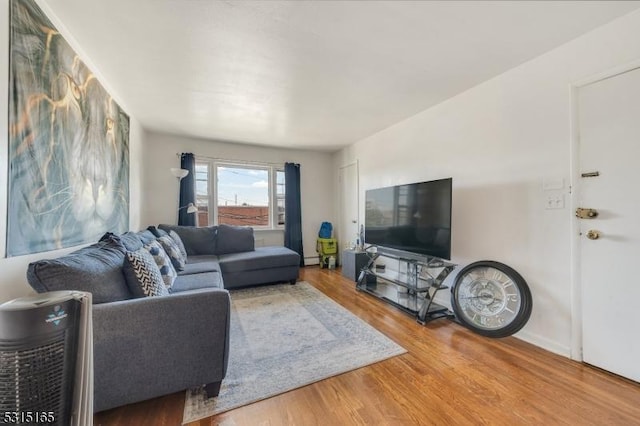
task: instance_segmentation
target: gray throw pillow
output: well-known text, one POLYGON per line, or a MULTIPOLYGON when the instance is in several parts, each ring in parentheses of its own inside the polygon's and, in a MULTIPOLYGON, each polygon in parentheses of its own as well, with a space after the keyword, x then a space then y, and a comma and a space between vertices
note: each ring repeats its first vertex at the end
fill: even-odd
POLYGON ((178 271, 184 270, 186 262, 173 238, 168 235, 157 238, 157 240, 161 245, 164 250, 169 257, 174 268, 178 271))
POLYGON ((150 231, 148 229, 137 232, 138 239, 139 238, 140 239, 143 245, 149 244, 150 242, 155 241, 157 237, 150 231))
POLYGON ((223 225, 219 225, 218 228, 216 245, 217 249, 217 254, 225 254, 242 252, 253 251, 255 250, 254 229, 250 227, 223 225))
POLYGON ((180 237, 174 230, 170 230, 169 232, 169 236, 173 239, 186 262, 187 259, 187 254, 186 249, 180 237))
POLYGON ((138 250, 126 253, 123 267, 123 271, 128 285, 131 292, 135 297, 146 297, 170 295, 166 287, 159 269, 154 259, 146 249, 142 248, 138 250))
POLYGON ((143 244, 141 240, 138 235, 134 232, 130 231, 120 235, 120 238, 127 251, 136 251, 142 248, 143 244))
POLYGON ((99 240, 99 242, 113 242, 117 244, 121 243, 121 241, 120 237, 115 234, 111 232, 106 232, 99 240))
POLYGON ((165 231, 154 226, 148 226, 147 229, 149 231, 157 238, 168 235, 169 234, 165 231))
POLYGON ((163 280, 167 289, 171 289, 172 286, 177 276, 177 273, 172 264, 170 259, 158 241, 153 241, 144 245, 143 248, 149 252, 153 258, 159 269, 163 280))
POLYGON ((120 235, 116 235, 110 232, 105 233, 101 238, 99 242, 110 241, 121 243, 127 251, 136 251, 142 248, 142 242, 136 233, 130 231, 120 235))

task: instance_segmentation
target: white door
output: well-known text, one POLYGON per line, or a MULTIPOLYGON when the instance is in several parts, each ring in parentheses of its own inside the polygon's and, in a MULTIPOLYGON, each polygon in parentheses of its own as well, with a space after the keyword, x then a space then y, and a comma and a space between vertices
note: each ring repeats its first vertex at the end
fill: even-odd
POLYGON ((358 222, 358 172, 357 163, 353 163, 341 168, 340 169, 339 177, 341 196, 341 209, 339 233, 338 238, 338 242, 340 250, 340 264, 342 264, 342 249, 350 244, 356 238, 356 234, 359 233, 358 222))
POLYGON ((578 199, 580 207, 596 209, 599 215, 592 219, 580 219, 580 259, 582 299, 583 359, 588 363, 636 381, 640 381, 640 336, 638 327, 640 323, 640 282, 636 281, 640 275, 640 179, 638 175, 640 167, 640 68, 582 87, 578 91, 579 149, 579 169, 581 174, 578 199))

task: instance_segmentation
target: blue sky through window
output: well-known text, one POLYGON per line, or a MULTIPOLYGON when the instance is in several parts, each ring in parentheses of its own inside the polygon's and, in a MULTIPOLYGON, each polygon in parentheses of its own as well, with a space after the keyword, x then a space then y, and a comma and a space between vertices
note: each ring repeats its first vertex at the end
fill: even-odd
MULTIPOLYGON (((235 205, 268 206, 269 197, 268 176, 268 170, 264 169, 254 169, 241 167, 219 166, 217 170, 218 200, 218 205, 221 206, 227 205, 231 206, 235 205)), ((196 192, 198 198, 207 198, 209 190, 207 176, 208 172, 206 164, 200 164, 196 166, 196 192)))
POLYGON ((269 181, 268 170, 260 169, 252 169, 236 167, 218 167, 218 172, 217 176, 218 180, 218 206, 233 205, 269 206, 269 181))

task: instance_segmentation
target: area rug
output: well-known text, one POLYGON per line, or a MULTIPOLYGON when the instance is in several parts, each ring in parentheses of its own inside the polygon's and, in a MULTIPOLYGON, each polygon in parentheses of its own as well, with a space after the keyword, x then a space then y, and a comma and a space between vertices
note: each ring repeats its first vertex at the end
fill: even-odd
POLYGON ((284 284, 231 291, 230 352, 228 370, 217 398, 205 399, 201 388, 187 391, 183 419, 183 424, 188 423, 245 405, 386 359, 407 352, 403 348, 329 298, 306 282, 300 282, 295 285, 284 284))

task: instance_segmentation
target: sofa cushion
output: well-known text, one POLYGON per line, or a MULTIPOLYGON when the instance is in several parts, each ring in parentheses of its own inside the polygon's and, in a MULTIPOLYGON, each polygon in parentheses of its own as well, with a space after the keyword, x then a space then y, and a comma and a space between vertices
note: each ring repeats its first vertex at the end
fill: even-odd
POLYGON ((110 241, 118 243, 122 243, 120 237, 115 234, 111 232, 105 232, 99 240, 99 242, 103 242, 110 241))
POLYGON ((180 237, 174 230, 169 230, 169 235, 174 241, 178 247, 179 250, 185 260, 187 259, 187 254, 186 249, 180 237))
POLYGON ((149 231, 157 238, 168 235, 167 231, 160 229, 152 225, 150 226, 148 226, 147 229, 149 231))
POLYGON ((274 268, 299 265, 299 254, 287 248, 278 246, 258 247, 254 251, 219 255, 219 261, 220 267, 222 272, 238 272, 274 268))
POLYGON ((141 241, 143 245, 146 245, 153 241, 155 241, 157 237, 150 231, 147 229, 137 232, 136 234, 141 241))
POLYGON ((253 251, 255 247, 254 233, 253 228, 241 226, 219 225, 217 230, 216 249, 218 255, 225 254, 253 251))
POLYGON ((114 241, 120 243, 125 247, 126 251, 136 251, 140 249, 143 245, 141 240, 137 233, 129 231, 123 234, 119 235, 114 234, 110 232, 106 232, 100 239, 99 241, 114 241))
POLYGON ((158 266, 164 282, 167 288, 170 289, 174 282, 177 276, 177 273, 174 268, 169 257, 164 250, 158 241, 154 240, 142 247, 149 252, 158 266))
POLYGON ((299 265, 257 270, 234 272, 224 272, 224 289, 235 289, 250 286, 265 284, 288 282, 296 282, 299 274, 299 265))
POLYGON ((154 259, 146 249, 142 248, 136 251, 130 251, 126 253, 123 266, 123 270, 127 284, 132 294, 136 297, 144 297, 170 295, 166 287, 159 269, 154 259))
POLYGON ((219 256, 215 255, 196 255, 192 256, 189 256, 186 263, 189 264, 206 263, 213 262, 218 263, 219 259, 219 256))
POLYGON ((119 236, 121 240, 127 251, 136 251, 142 248, 143 246, 142 240, 140 239, 138 235, 134 232, 129 231, 119 236))
POLYGON ((182 271, 179 271, 178 274, 179 276, 186 275, 190 275, 197 274, 214 271, 220 271, 220 266, 217 261, 217 255, 215 261, 203 262, 187 263, 182 271))
POLYGON ((181 226, 161 224, 159 228, 168 232, 172 230, 178 234, 184 245, 188 256, 197 255, 216 254, 216 234, 217 226, 207 227, 181 226))
POLYGON ((223 288, 223 279, 219 271, 211 271, 197 274, 187 275, 179 275, 170 291, 172 294, 188 290, 191 290, 203 288, 209 288, 213 287, 218 288, 223 288))
POLYGON ((93 294, 93 303, 97 304, 129 299, 133 298, 123 274, 122 269, 126 249, 121 242, 110 239, 81 249, 56 259, 50 259, 40 260, 29 264, 27 274, 28 283, 38 292, 65 290, 75 290, 89 292, 93 294))
POLYGON ((180 271, 184 269, 185 265, 185 259, 182 255, 177 245, 173 239, 167 234, 167 235, 159 237, 157 240, 161 245, 164 250, 169 257, 176 271, 180 271))

